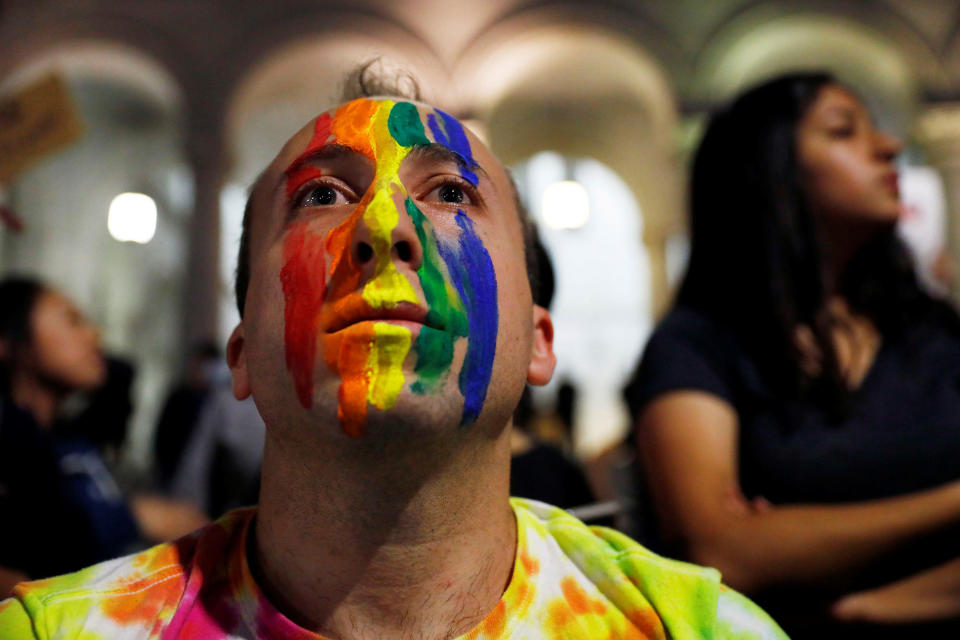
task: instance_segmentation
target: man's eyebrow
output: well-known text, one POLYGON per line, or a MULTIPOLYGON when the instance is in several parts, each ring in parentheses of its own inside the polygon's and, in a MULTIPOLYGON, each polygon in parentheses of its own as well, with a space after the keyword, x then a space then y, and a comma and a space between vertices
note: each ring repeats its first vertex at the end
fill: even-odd
POLYGON ((481 174, 489 181, 489 176, 483 167, 476 163, 476 161, 470 162, 460 154, 448 147, 438 143, 430 143, 432 144, 417 145, 409 152, 408 157, 454 163, 469 170, 475 171, 481 174))
POLYGON ((283 171, 285 175, 289 174, 306 164, 319 161, 334 159, 348 155, 363 155, 360 151, 349 146, 337 143, 330 143, 322 146, 306 150, 283 171))

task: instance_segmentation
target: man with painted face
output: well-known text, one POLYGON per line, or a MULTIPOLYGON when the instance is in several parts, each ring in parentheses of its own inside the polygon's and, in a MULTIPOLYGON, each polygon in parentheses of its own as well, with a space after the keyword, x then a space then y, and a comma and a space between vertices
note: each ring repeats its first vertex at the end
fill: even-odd
POLYGON ((188 538, 63 577, 21 585, 0 609, 4 637, 48 637, 55 629, 71 638, 484 638, 782 638, 779 628, 748 600, 720 585, 718 572, 659 558, 615 531, 589 528, 559 509, 509 497, 510 417, 525 385, 549 382, 554 365, 550 314, 532 303, 525 258, 526 223, 518 213, 514 188, 504 167, 479 140, 452 117, 437 109, 397 98, 359 98, 325 112, 291 138, 258 180, 250 196, 238 271, 238 299, 242 320, 227 344, 236 397, 253 396, 267 426, 260 506, 234 512, 188 538))

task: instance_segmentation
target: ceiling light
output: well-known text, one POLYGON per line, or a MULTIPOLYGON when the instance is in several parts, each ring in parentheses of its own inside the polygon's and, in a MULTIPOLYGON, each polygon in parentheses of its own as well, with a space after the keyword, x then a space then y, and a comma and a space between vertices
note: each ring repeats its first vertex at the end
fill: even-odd
POLYGON ((570 180, 563 180, 550 185, 543 191, 541 210, 541 217, 547 227, 558 229, 576 229, 585 225, 589 219, 589 201, 586 189, 578 182, 570 180))
POLYGON ((148 243, 154 236, 156 230, 157 216, 157 207, 155 202, 150 196, 140 193, 127 192, 117 195, 112 201, 109 207, 107 224, 109 232, 114 239, 122 242, 129 241, 144 244, 148 243))

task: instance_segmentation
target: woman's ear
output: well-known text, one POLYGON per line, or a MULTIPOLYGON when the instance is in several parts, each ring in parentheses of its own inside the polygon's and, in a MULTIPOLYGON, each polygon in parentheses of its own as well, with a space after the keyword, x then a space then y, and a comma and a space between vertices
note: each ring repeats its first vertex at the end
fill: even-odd
POLYGON ((226 352, 227 362, 232 374, 232 390, 236 399, 243 400, 250 396, 251 390, 245 356, 245 341, 242 321, 233 331, 228 339, 226 352))
POLYGON ((532 310, 533 330, 533 338, 531 348, 531 356, 528 368, 527 380, 530 384, 540 386, 547 384, 551 380, 556 364, 556 357, 553 350, 553 343, 554 331, 549 311, 538 305, 534 305, 532 310))

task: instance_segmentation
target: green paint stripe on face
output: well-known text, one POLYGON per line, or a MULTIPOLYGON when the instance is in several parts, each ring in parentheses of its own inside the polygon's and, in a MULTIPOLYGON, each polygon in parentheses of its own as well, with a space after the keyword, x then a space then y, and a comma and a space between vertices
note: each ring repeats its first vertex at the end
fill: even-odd
POLYGON ((415 342, 417 361, 414 371, 417 376, 417 381, 411 386, 411 390, 417 394, 429 393, 445 380, 453 359, 454 343, 452 335, 446 332, 423 325, 415 342))
POLYGON ((428 227, 430 223, 409 197, 405 201, 406 210, 414 225, 423 253, 421 264, 417 271, 426 301, 429 306, 428 324, 444 327, 451 334, 457 336, 466 336, 468 327, 465 309, 459 295, 449 287, 440 267, 443 263, 436 245, 436 237, 428 227))
POLYGON ((417 272, 428 308, 427 324, 444 328, 440 330, 427 326, 422 328, 415 343, 417 362, 414 370, 419 380, 410 388, 417 393, 426 393, 444 379, 453 360, 453 346, 455 337, 467 336, 468 322, 464 307, 458 295, 448 284, 440 267, 443 263, 436 244, 436 238, 427 219, 409 197, 405 201, 406 210, 414 225, 423 253, 421 264, 417 272))
POLYGON ((408 102, 398 102, 391 109, 387 123, 389 132, 399 146, 410 147, 417 145, 427 145, 431 144, 430 140, 426 137, 424 128, 420 118, 420 114, 416 106, 408 102))

